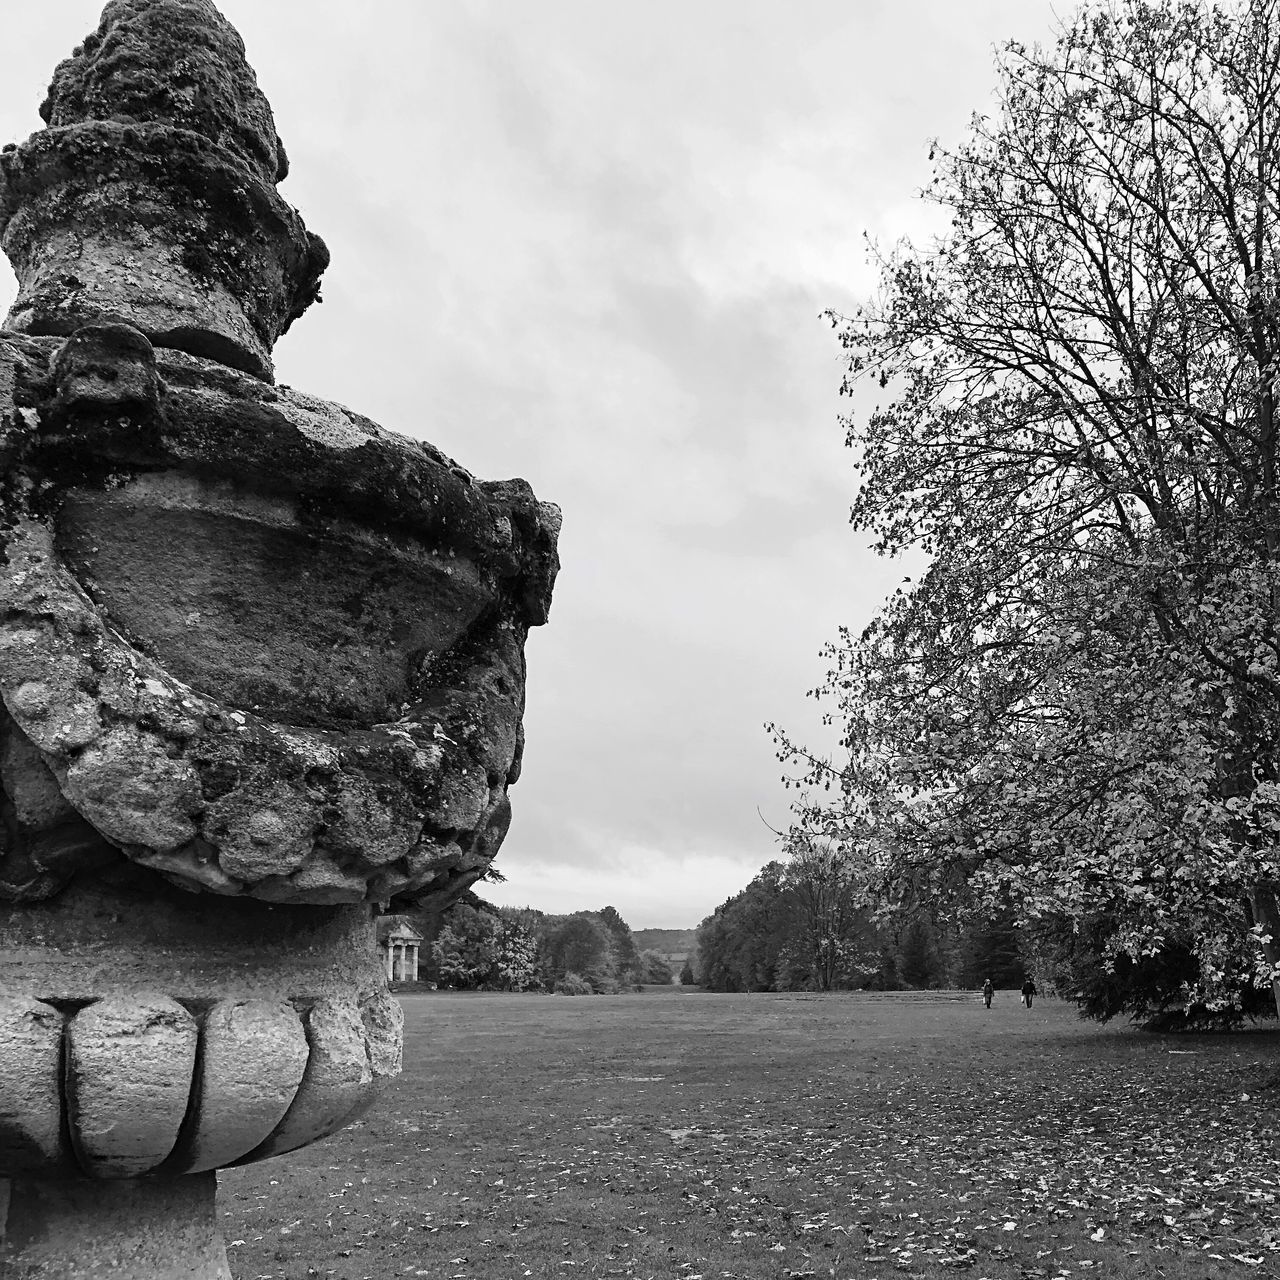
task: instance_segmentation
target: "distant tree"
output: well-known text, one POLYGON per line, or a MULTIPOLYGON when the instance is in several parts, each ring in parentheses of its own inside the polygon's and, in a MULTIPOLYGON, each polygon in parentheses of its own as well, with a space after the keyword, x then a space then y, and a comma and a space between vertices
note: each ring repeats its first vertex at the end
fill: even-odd
POLYGON ((791 934, 791 905, 785 887, 785 870, 781 863, 771 862, 764 867, 741 893, 727 903, 724 912, 724 963, 731 978, 728 989, 751 992, 774 990, 778 986, 783 954, 791 934))
POLYGON ((791 938, 791 905, 787 896, 784 865, 772 861, 738 894, 723 903, 701 923, 697 931, 698 981, 711 991, 766 991, 776 989, 781 958, 791 938))
POLYGON ((963 920, 960 931, 960 952, 957 985, 965 989, 977 989, 989 978, 997 989, 1019 988, 1025 976, 1021 936, 1014 911, 1006 906, 987 911, 972 912, 963 920))
POLYGON ((642 981, 671 981, 670 969, 656 979, 647 979, 645 966, 627 925, 613 907, 600 912, 579 912, 568 915, 550 915, 529 907, 496 907, 469 891, 440 916, 423 914, 413 918, 428 940, 427 953, 430 975, 443 986, 518 991, 534 989, 552 990, 571 972, 598 992, 633 991, 642 981))
POLYGON ((694 942, 695 929, 664 929, 646 928, 632 930, 632 937, 639 951, 654 950, 669 957, 688 954, 694 942))
POLYGON ((862 862, 855 844, 796 827, 789 832, 783 845, 789 855, 782 880, 789 905, 788 985, 826 991, 859 984, 877 968, 878 937, 862 862))
POLYGON ((475 989, 491 981, 499 963, 503 932, 503 922, 494 910, 481 910, 459 901, 450 908, 431 946, 432 967, 440 985, 460 989, 475 989))
POLYGON ((680 971, 679 978, 680 985, 686 986, 695 984, 696 980, 692 960, 687 956, 680 971))
POLYGON ((900 933, 897 951, 897 970, 902 982, 909 987, 922 989, 937 986, 941 971, 934 934, 923 915, 915 915, 905 921, 900 933))
POLYGON ((732 943, 731 927, 727 915, 732 906, 733 898, 723 903, 710 915, 705 918, 698 927, 696 955, 697 959, 696 982, 713 991, 726 992, 742 990, 737 975, 730 963, 730 950, 732 943))
POLYGON ((628 926, 615 909, 608 907, 600 912, 578 912, 568 916, 542 918, 538 924, 538 968, 543 984, 552 989, 570 971, 589 982, 596 993, 614 993, 633 990, 644 980, 644 966, 628 926))
POLYGON ((470 893, 451 905, 442 917, 425 919, 420 923, 425 935, 433 936, 428 948, 429 972, 440 985, 460 989, 491 989, 522 991, 539 984, 535 965, 537 940, 532 921, 538 914, 524 909, 498 908, 470 893))
POLYGON ((698 982, 712 991, 822 990, 886 984, 882 977, 881 937, 856 844, 797 827, 783 839, 787 860, 768 863, 742 891, 726 901, 701 923, 697 932, 698 982))
POLYGON ((501 931, 494 966, 494 978, 498 989, 510 991, 526 991, 537 984, 537 936, 521 916, 502 909, 501 914, 501 931))
POLYGON ((670 985, 673 981, 674 976, 671 966, 664 957, 651 950, 647 950, 640 953, 640 963, 643 982, 649 984, 670 985))
POLYGON ((544 941, 544 952, 553 985, 571 971, 582 977, 598 990, 613 982, 615 974, 614 935, 594 913, 580 912, 564 918, 550 930, 544 941))
POLYGON ((643 980, 643 966, 629 926, 613 906, 605 906, 596 915, 613 936, 613 955, 616 981, 623 985, 633 985, 643 980))
POLYGON ((553 988, 554 994, 569 995, 590 995, 596 993, 596 987, 586 978, 570 969, 556 980, 553 988))
POLYGON ((876 954, 876 965, 874 971, 868 974, 862 985, 865 989, 886 991, 899 990, 906 986, 899 972, 897 951, 891 943, 883 940, 876 954))

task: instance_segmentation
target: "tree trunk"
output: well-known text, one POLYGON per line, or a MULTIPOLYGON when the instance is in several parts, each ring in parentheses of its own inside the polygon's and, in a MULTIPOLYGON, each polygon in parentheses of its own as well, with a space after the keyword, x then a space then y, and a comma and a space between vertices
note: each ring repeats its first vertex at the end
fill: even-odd
MULTIPOLYGON (((1255 921, 1269 937, 1262 945, 1264 955, 1273 969, 1280 964, 1280 886, 1274 881, 1263 881, 1254 886, 1250 895, 1250 903, 1255 921)), ((1278 1013, 1280 1015, 1280 978, 1273 978, 1272 985, 1278 1013)))

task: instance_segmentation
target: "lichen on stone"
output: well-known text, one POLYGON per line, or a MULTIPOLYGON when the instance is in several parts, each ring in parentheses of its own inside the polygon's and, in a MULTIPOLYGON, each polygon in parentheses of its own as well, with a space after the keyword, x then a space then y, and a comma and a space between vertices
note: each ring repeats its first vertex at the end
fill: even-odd
POLYGON ((112 0, 97 31, 57 70, 43 110, 48 128, 0 156, 0 228, 21 289, 0 341, 0 675, 0 775, 7 818, 0 835, 0 898, 36 900, 122 856, 188 890, 303 905, 448 897, 488 868, 511 820, 507 791, 521 771, 525 633, 545 621, 557 568, 559 513, 519 480, 483 483, 431 446, 397 436, 346 408, 270 383, 271 344, 312 299, 328 254, 274 190, 285 168, 271 113, 236 34, 208 0, 112 0))

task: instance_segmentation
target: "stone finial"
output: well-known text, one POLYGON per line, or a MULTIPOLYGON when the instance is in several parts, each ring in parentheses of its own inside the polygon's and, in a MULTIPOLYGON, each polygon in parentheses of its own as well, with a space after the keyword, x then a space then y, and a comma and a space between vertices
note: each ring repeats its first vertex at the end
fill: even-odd
POLYGON ((284 156, 238 37, 207 0, 112 0, 96 33, 55 73, 41 133, 0 155, 0 229, 22 290, 0 338, 0 1105, 0 1276, 230 1278, 213 1217, 214 1169, 291 1152, 351 1122, 400 1068, 401 1014, 375 946, 379 908, 440 910, 486 872, 505 836, 524 750, 525 636, 546 621, 556 574, 560 513, 520 480, 483 482, 429 444, 397 436, 342 406, 269 383, 271 343, 313 298, 327 253, 275 191, 284 156))
POLYGON ((93 121, 168 125, 202 135, 267 183, 281 182, 289 171, 284 149, 276 132, 270 106, 259 88, 239 34, 208 0, 114 0, 105 9, 98 30, 57 67, 40 113, 47 125, 57 128, 93 121))
POLYGON ((246 60, 242 40, 209 0, 112 0, 95 32, 57 69, 41 112, 49 127, 0 155, 0 241, 13 264, 21 288, 5 328, 40 335, 65 335, 105 318, 131 322, 156 345, 199 354, 270 381, 273 343, 318 295, 318 279, 328 262, 328 250, 275 191, 288 166, 268 105, 246 60))

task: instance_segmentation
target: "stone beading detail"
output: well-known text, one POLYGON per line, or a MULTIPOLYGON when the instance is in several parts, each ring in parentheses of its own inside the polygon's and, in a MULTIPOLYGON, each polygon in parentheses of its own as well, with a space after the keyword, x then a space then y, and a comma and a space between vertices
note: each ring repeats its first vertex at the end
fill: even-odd
POLYGON ((28 997, 0 997, 0 1167, 10 1174, 118 1179, 149 1175, 178 1176, 266 1158, 298 1148, 342 1127, 375 1099, 378 1082, 400 1071, 400 1005, 384 992, 367 993, 362 999, 333 997, 285 1002, 248 999, 182 1001, 158 992, 130 992, 90 1002, 77 1009, 28 997))

